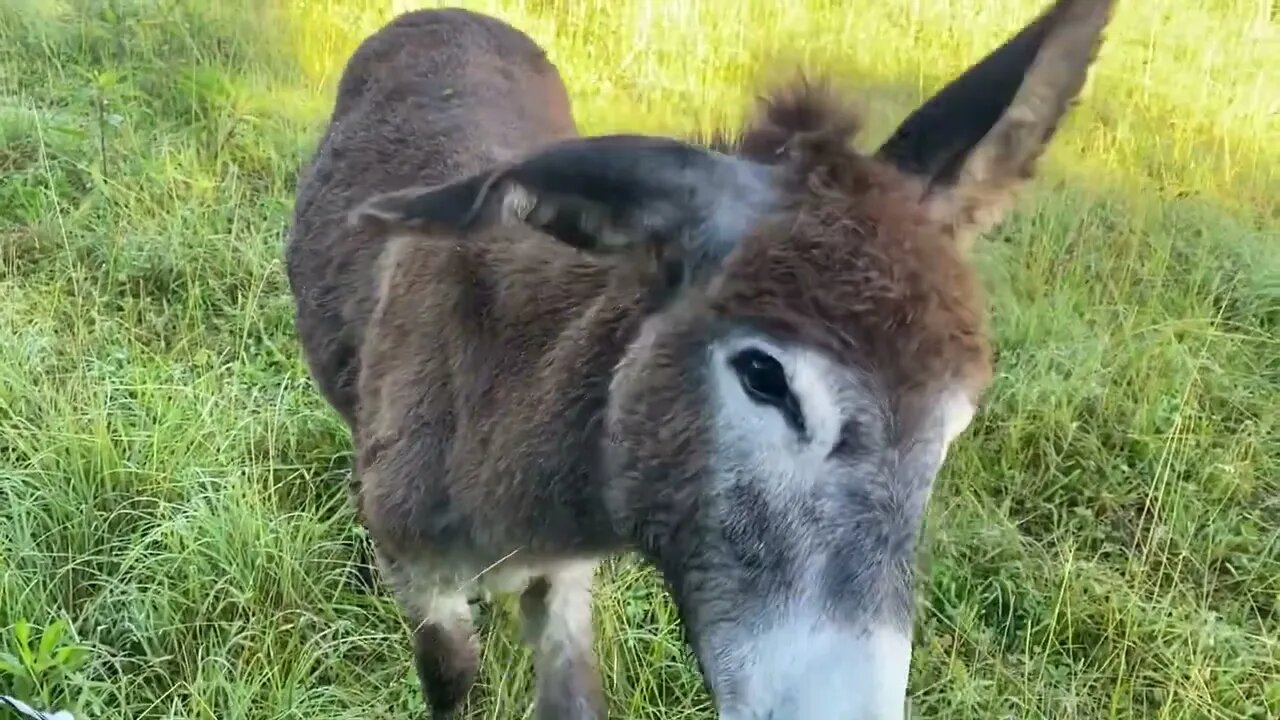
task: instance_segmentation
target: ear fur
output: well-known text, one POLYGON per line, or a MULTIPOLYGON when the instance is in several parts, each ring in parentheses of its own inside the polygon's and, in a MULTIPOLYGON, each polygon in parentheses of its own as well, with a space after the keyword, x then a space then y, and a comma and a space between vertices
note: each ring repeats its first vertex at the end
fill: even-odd
POLYGON ((1104 28, 1110 20, 1114 0, 1059 0, 998 48, 957 77, 906 118, 890 138, 879 149, 875 156, 924 181, 930 211, 953 226, 957 241, 965 247, 1002 218, 1019 188, 1034 175, 1035 165, 1080 92, 1101 45, 1104 28))
POLYGON ((351 222, 432 233, 465 234, 497 225, 525 225, 586 252, 609 254, 643 248, 666 260, 677 258, 685 278, 697 277, 719 264, 773 198, 768 168, 669 139, 634 135, 610 135, 562 141, 511 164, 436 187, 417 187, 375 196, 351 212, 351 222))

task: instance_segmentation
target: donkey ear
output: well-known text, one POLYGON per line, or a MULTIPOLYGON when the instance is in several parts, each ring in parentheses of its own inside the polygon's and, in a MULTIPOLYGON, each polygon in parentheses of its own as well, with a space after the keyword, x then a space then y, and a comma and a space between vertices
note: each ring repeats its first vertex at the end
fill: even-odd
POLYGON ((1035 164, 1081 90, 1101 43, 1103 30, 1110 18, 1113 0, 1059 0, 1013 37, 955 79, 910 115, 877 152, 877 156, 926 181, 929 209, 954 226, 958 241, 965 246, 1000 220, 1020 186, 1034 174, 1035 164))
POLYGON ((586 252, 608 254, 643 247, 667 259, 678 258, 686 278, 720 262, 747 230, 755 209, 759 209, 769 198, 768 169, 671 139, 628 135, 613 135, 567 140, 551 146, 513 164, 440 186, 411 188, 374 197, 352 212, 352 221, 430 232, 465 233, 499 225, 525 224, 586 252))

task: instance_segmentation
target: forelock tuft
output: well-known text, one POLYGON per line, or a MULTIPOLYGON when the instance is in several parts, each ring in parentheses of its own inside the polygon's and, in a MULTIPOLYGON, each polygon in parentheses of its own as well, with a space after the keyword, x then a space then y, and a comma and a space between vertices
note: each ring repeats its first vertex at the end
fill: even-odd
POLYGON ((760 97, 757 110, 740 137, 737 150, 741 155, 764 162, 775 162, 780 156, 795 151, 812 154, 849 151, 851 142, 862 127, 861 117, 851 103, 834 89, 828 78, 812 80, 801 75, 760 97))

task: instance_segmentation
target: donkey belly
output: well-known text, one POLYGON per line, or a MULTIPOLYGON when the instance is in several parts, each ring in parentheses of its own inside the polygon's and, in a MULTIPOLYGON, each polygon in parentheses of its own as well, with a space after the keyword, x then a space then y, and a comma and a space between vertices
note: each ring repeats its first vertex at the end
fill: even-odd
POLYGON ((406 558, 379 556, 384 576, 398 595, 413 604, 419 616, 428 617, 440 615, 444 610, 441 605, 456 607, 462 602, 490 601, 495 598, 523 593, 535 580, 575 573, 592 573, 603 557, 529 558, 520 559, 517 553, 487 564, 468 558, 422 553, 406 558))

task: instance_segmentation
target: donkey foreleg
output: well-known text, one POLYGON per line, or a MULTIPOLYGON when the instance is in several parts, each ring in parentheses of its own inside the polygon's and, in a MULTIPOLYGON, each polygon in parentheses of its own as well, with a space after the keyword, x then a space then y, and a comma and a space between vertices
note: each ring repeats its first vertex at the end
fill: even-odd
POLYGON ((604 720, 607 716, 603 689, 593 645, 591 591, 595 563, 581 562, 559 568, 535 579, 521 595, 520 603, 524 626, 524 636, 533 653, 536 684, 535 720, 604 720))

